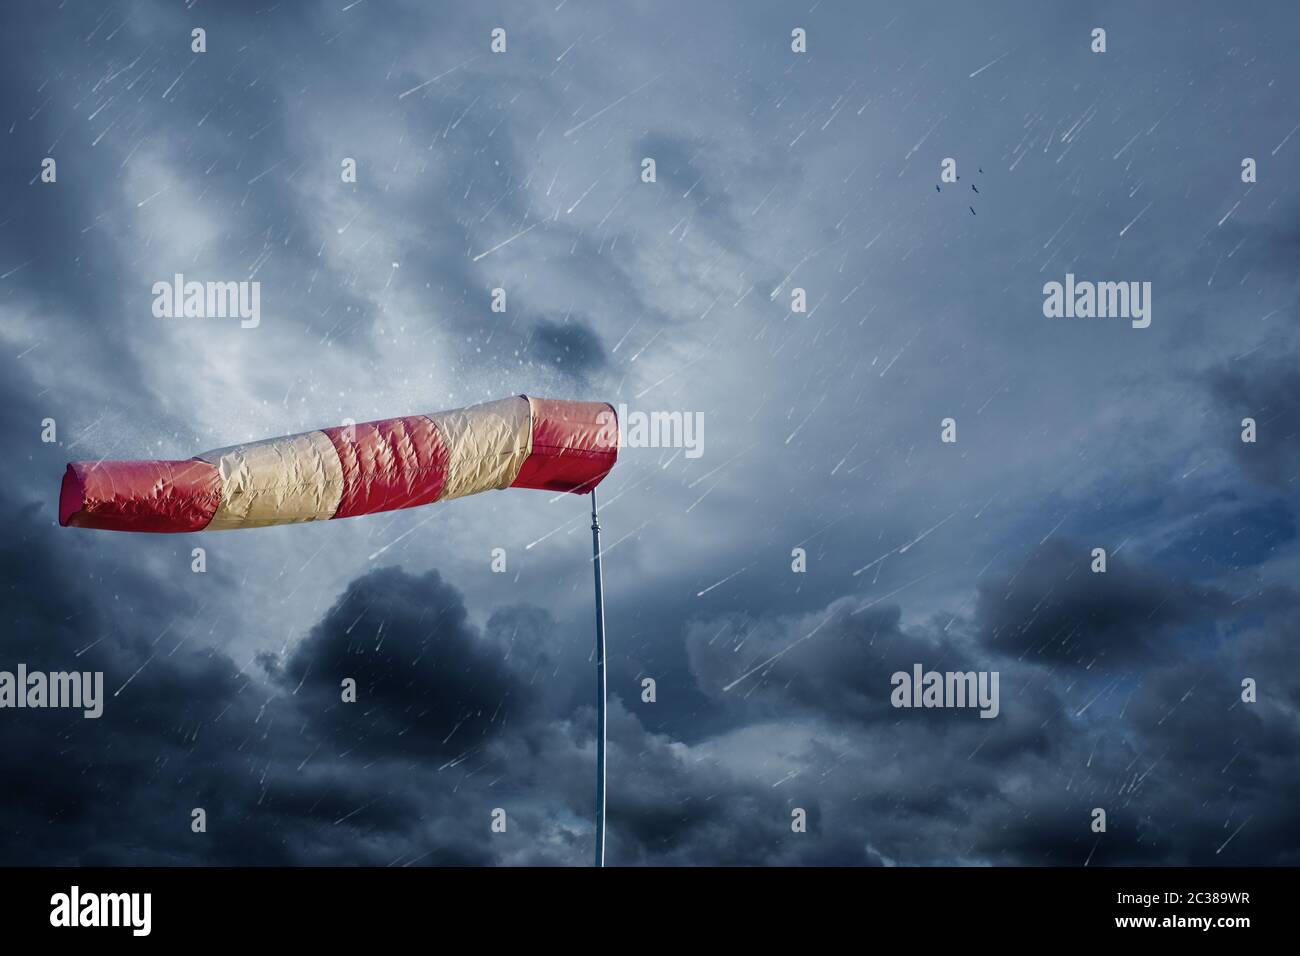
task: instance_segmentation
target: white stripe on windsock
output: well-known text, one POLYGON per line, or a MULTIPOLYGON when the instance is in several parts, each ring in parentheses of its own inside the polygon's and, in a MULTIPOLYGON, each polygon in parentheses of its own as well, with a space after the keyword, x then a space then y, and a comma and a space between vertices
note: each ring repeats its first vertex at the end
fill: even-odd
POLYGON ((208 452, 198 457, 217 464, 222 485, 221 503, 207 527, 212 530, 255 527, 330 519, 337 509, 343 493, 344 479, 338 454, 328 437, 320 430, 208 452))
POLYGON ((449 453, 448 472, 444 490, 439 500, 447 500, 493 489, 504 489, 511 485, 531 452, 532 428, 530 405, 526 398, 518 396, 467 408, 435 413, 428 416, 442 432, 449 453))

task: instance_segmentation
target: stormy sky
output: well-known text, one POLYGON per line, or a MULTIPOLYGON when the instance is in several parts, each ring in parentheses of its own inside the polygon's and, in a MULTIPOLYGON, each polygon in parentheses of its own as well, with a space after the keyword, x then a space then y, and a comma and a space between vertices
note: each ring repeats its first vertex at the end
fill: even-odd
POLYGON ((342 423, 429 412, 522 393, 703 415, 703 453, 628 447, 602 488, 610 675, 609 860, 610 864, 1300 864, 1298 590, 1300 155, 1300 13, 1289 3, 773 3, 77 2, 6 5, 0 35, 0 492, 0 669, 103 670, 108 698, 98 721, 74 711, 0 710, 0 864, 585 864, 591 861, 595 717, 589 521, 584 499, 518 490, 346 521, 180 536, 137 536, 57 527, 58 482, 69 459, 169 457, 342 423), (1000 673, 1001 712, 893 709, 889 675, 914 666, 1000 673), (261 321, 154 318, 152 286, 179 273, 193 280, 261 282, 261 321), (1043 317, 1043 285, 1066 277, 1151 284, 1151 323, 1043 317), (208 833, 191 833, 192 808, 207 810, 208 833), (345 677, 357 680, 358 703, 339 700, 345 677))

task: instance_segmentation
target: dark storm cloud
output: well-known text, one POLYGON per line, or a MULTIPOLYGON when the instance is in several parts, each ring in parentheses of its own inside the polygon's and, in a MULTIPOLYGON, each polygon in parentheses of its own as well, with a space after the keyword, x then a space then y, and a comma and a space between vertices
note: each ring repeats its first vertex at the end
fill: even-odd
MULTIPOLYGON (((0 855, 5 862, 124 863, 393 863, 479 864, 517 857, 525 862, 571 862, 588 856, 590 838, 581 824, 555 856, 536 849, 559 813, 581 819, 590 809, 590 708, 566 716, 534 707, 549 662, 539 650, 551 621, 538 609, 520 607, 497 610, 482 635, 468 623, 461 596, 432 573, 417 577, 389 567, 354 581, 267 684, 223 656, 187 647, 194 609, 144 601, 148 583, 121 597, 142 612, 103 632, 110 619, 76 584, 63 584, 67 559, 47 549, 27 516, 13 516, 0 564, 9 582, 3 612, 14 628, 5 648, 34 667, 107 669, 109 688, 126 685, 95 722, 53 711, 6 714, 5 760, 41 771, 16 774, 7 789, 0 855), (489 810, 504 805, 521 837, 490 844, 489 810), (358 704, 340 705, 337 675, 357 676, 358 704), (208 835, 189 832, 192 807, 208 811, 208 835), (153 629, 168 614, 178 615, 158 638, 153 629)), ((631 772, 616 785, 612 805, 622 821, 615 844, 627 861, 758 863, 780 857, 810 863, 870 863, 870 855, 821 836, 818 806, 809 807, 811 842, 803 847, 789 835, 789 801, 773 791, 681 762, 680 744, 647 732, 616 704, 611 751, 631 772)))
POLYGON ((532 328, 528 351, 538 357, 541 362, 552 365, 576 378, 583 378, 604 366, 606 359, 605 352, 596 334, 586 325, 575 319, 560 323, 542 318, 532 328))
POLYGON ((1300 479, 1300 368, 1291 360, 1274 356, 1257 354, 1221 365, 1208 374, 1208 383, 1216 404, 1224 410, 1224 442, 1244 470, 1258 481, 1293 494, 1300 479), (1256 424, 1254 442, 1241 441, 1244 418, 1253 418, 1256 424))
POLYGON ((820 799, 802 800, 795 787, 784 791, 729 770, 707 754, 684 762, 682 748, 663 735, 647 734, 635 720, 616 707, 611 725, 611 760, 621 760, 632 769, 611 793, 610 814, 620 822, 611 829, 611 851, 620 864, 697 865, 709 862, 714 865, 879 865, 880 859, 857 837, 861 829, 856 822, 848 832, 830 827, 820 799), (794 808, 806 811, 807 833, 795 834, 790 827, 794 808))
MULTIPOLYGON (((270 684, 225 656, 193 646, 202 609, 158 595, 147 580, 133 575, 109 610, 92 598, 93 582, 71 573, 67 556, 50 550, 28 511, 18 513, 5 501, 9 534, 0 548, 6 668, 25 661, 32 669, 105 671, 106 701, 102 718, 87 721, 79 711, 5 711, 4 760, 15 772, 7 774, 0 857, 6 863, 230 863, 391 862, 417 845, 430 863, 490 863, 486 798, 457 797, 464 771, 436 774, 428 757, 458 743, 464 751, 483 748, 507 716, 524 716, 531 670, 516 674, 501 661, 507 647, 468 628, 460 596, 431 573, 418 579, 391 568, 357 580, 270 684), (433 825, 438 816, 468 817, 472 812, 481 838, 473 840, 433 825), (336 673, 357 675, 360 702, 343 714, 336 673), (190 811, 197 806, 208 811, 208 834, 190 832, 190 811), (375 674, 375 661, 389 653, 400 663, 391 674, 375 674), (386 615, 383 635, 361 616, 363 609, 386 615), (340 615, 353 615, 355 639, 340 615), (461 721, 459 741, 448 731, 461 721)), ((521 609, 494 620, 497 637, 507 622, 511 638, 535 640, 545 618, 521 609)))
POLYGON ((1108 555, 1106 572, 1093 573, 1091 547, 1055 538, 1026 555, 1010 569, 980 585, 976 614, 981 640, 990 650, 1024 661, 1087 668, 1100 663, 1117 666, 1147 660, 1155 653, 1166 652, 1180 625, 1202 622, 1225 610, 1231 599, 1216 590, 1164 575, 1119 553, 1108 555))
MULTIPOLYGON (((68 575, 68 557, 50 550, 29 517, 15 517, 3 554, 6 620, 14 622, 10 650, 46 667, 105 667, 112 688, 132 678, 96 722, 49 712, 7 715, 6 758, 43 771, 21 776, 7 792, 4 859, 70 862, 347 862, 396 863, 581 862, 589 851, 591 709, 545 700, 552 661, 543 649, 552 620, 538 608, 498 609, 481 632, 468 622, 462 596, 437 576, 384 568, 353 581, 267 683, 223 656, 190 647, 196 609, 183 602, 164 607, 141 578, 118 598, 138 614, 107 613, 68 575), (500 805, 511 815, 512 835, 495 844, 487 829, 488 813, 500 805), (209 810, 210 840, 187 830, 194 805, 209 810), (339 675, 357 676, 358 704, 339 704, 339 675), (136 823, 123 832, 108 824, 126 814, 136 823)), ((835 865, 987 859, 1002 862, 1069 863, 1212 859, 1215 829, 1202 822, 1179 823, 1178 802, 1196 787, 1212 802, 1222 800, 1219 763, 1204 760, 1206 750, 1239 757, 1238 790, 1226 812, 1264 829, 1287 826, 1274 778, 1291 773, 1296 733, 1264 717, 1236 704, 1236 672, 1277 670, 1287 651, 1269 622, 1289 604, 1285 594, 1271 594, 1250 609, 1255 636, 1231 647, 1251 664, 1213 657, 1149 674, 1129 698, 1122 737, 1109 717, 1089 729, 1068 714, 1031 665, 1003 663, 1002 716, 991 722, 886 708, 888 670, 916 658, 940 668, 971 665, 941 634, 908 635, 894 607, 852 616, 848 607, 830 608, 822 631, 767 669, 730 711, 730 728, 691 746, 647 729, 615 699, 611 726, 611 858, 613 862, 835 865), (1088 813, 1100 804, 1114 821, 1104 842, 1087 835, 1088 813), (789 827, 794 809, 806 811, 809 832, 796 836, 789 827), (1039 781, 1028 790, 1004 788, 1018 778, 1039 781), (1183 767, 1172 791, 1166 773, 1183 767)), ((687 639, 703 685, 713 695, 735 654, 735 634, 708 645, 702 627, 687 639)), ((753 657, 797 639, 799 622, 749 622, 753 657)), ((1263 683, 1265 700, 1300 700, 1300 687, 1263 683)))
POLYGON ((257 707, 252 695, 244 695, 248 682, 226 658, 187 645, 188 623, 179 623, 198 609, 158 594, 149 581, 132 574, 107 609, 98 604, 94 577, 67 564, 66 557, 50 548, 31 507, 20 511, 6 498, 3 509, 9 531, 0 547, 0 565, 6 584, 0 616, 5 621, 4 668, 24 662, 32 669, 103 671, 105 700, 101 718, 85 720, 79 711, 5 711, 4 760, 8 768, 0 852, 7 863, 163 863, 191 858, 198 846, 187 841, 190 808, 253 790, 245 781, 253 751, 239 753, 240 738, 248 739, 247 720, 257 707))
POLYGON ((632 160, 640 169, 643 158, 650 157, 655 160, 656 181, 660 181, 670 188, 672 199, 688 200, 696 211, 730 229, 738 227, 730 197, 710 179, 709 171, 700 165, 714 148, 706 142, 691 142, 664 131, 655 131, 644 136, 633 145, 632 160))
POLYGON ((1015 3, 888 12, 831 2, 803 12, 811 53, 789 54, 790 12, 781 6, 493 5, 435 12, 419 2, 300 8, 248 2, 203 8, 172 4, 11 6, 0 34, 0 424, 11 452, 0 460, 0 665, 105 670, 106 714, 0 711, 0 863, 584 864, 590 859, 593 758, 589 588, 583 503, 498 497, 448 508, 431 534, 411 534, 424 512, 253 533, 145 539, 56 528, 53 501, 65 459, 186 454, 248 438, 461 404, 523 391, 704 412, 709 446, 698 462, 668 449, 626 449, 604 496, 611 631, 610 860, 614 864, 1297 863, 1294 629, 1297 507, 1294 187, 1295 11, 1277 3, 1245 15, 1200 3, 1181 21, 1139 8, 1105 9, 1111 53, 1088 52, 1089 14, 1015 3), (264 323, 257 331, 157 323, 149 314, 151 283, 174 274, 262 280, 264 323), (1042 320, 1040 288, 1070 270, 1092 279, 1153 279, 1156 319, 1149 331, 1042 320), (1001 715, 892 709, 889 677, 912 666, 1001 672, 1001 715), (509 548, 511 575, 482 571, 485 538, 509 548), (932 188, 945 156, 960 159, 960 188, 932 188), (487 30, 508 25, 511 54, 486 53, 487 30), (57 187, 32 181, 47 154, 60 162, 57 187), (1240 156, 1260 158, 1260 183, 1239 183, 1240 156), (957 446, 934 440, 945 415, 960 420, 957 446), (1093 541, 1111 551, 1106 575, 1088 570, 1093 541), (192 26, 208 29, 209 53, 189 53, 192 26), (789 311, 794 286, 806 288, 811 315, 789 311), (192 547, 208 548, 208 573, 189 572, 192 547), (208 835, 189 832, 194 806, 209 811, 208 835), (789 570, 794 545, 808 548, 808 573, 789 570), (495 807, 510 813, 508 834, 487 829, 495 807), (340 181, 341 158, 358 159, 359 182, 340 181), (639 182, 642 157, 656 158, 658 183, 639 182), (1260 423, 1255 445, 1238 441, 1245 416, 1260 423), (1089 830, 1092 808, 1108 810, 1108 833, 1089 830), (358 680, 358 704, 339 700, 344 677, 358 680), (506 315, 489 311, 495 287, 510 293, 506 315), (57 419, 58 443, 39 440, 44 418, 57 419), (1241 701, 1242 679, 1258 680, 1258 702, 1241 701))
MULTIPOLYGON (((335 738, 353 736, 372 751, 389 746, 409 755, 455 756, 478 747, 520 719, 527 719, 535 704, 534 691, 506 667, 506 647, 497 646, 475 633, 460 595, 434 572, 415 578, 396 569, 382 569, 354 581, 316 627, 295 648, 279 679, 335 738), (343 679, 353 679, 362 717, 358 718, 351 704, 341 703, 343 679)), ((539 645, 545 631, 524 636, 539 645)))
MULTIPOLYGON (((917 663, 927 671, 970 672, 1003 668, 1009 663, 991 655, 973 656, 969 642, 956 639, 940 628, 902 628, 898 605, 867 607, 842 599, 822 614, 803 619, 775 618, 752 621, 730 618, 700 622, 687 630, 686 644, 694 675, 703 690, 734 713, 753 718, 810 714, 830 723, 846 722, 877 730, 911 718, 891 705, 892 675, 900 672, 911 675, 917 663)), ((997 738, 1033 752, 1047 745, 1041 725, 1061 707, 1052 694, 1037 688, 1022 688, 1015 682, 1030 679, 1030 668, 1021 668, 1019 675, 1007 671, 1001 692, 1017 698, 1015 713, 1000 713, 997 738)), ((927 731, 938 735, 962 726, 979 733, 971 739, 978 740, 992 725, 981 726, 976 710, 938 710, 926 715, 927 731)))

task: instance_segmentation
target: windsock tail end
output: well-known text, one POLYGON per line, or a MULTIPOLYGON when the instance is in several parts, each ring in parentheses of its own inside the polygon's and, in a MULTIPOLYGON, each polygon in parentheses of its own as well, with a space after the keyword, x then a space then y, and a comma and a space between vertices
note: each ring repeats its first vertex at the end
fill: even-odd
POLYGON ((60 491, 59 520, 62 526, 106 530, 159 533, 181 533, 201 530, 208 525, 220 502, 221 492, 220 480, 215 465, 199 459, 180 461, 122 461, 72 462, 66 467, 60 491))
POLYGON ((84 499, 84 485, 74 464, 69 462, 62 480, 59 502, 59 524, 64 527, 76 524, 75 519, 80 512, 84 499))

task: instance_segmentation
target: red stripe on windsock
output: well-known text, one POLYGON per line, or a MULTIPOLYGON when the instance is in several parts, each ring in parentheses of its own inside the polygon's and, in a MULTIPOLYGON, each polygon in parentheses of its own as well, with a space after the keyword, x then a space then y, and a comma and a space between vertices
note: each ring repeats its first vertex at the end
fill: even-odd
POLYGON ((336 448, 343 468, 344 484, 343 496, 333 517, 342 518, 427 504, 439 499, 447 479, 448 451, 441 432, 428 417, 412 416, 322 430, 336 448))
POLYGON ((532 413, 532 450, 511 487, 578 493, 586 493, 596 486, 614 466, 618 452, 618 433, 616 413, 611 405, 604 403, 549 400, 529 397, 532 413))
POLYGON ((145 460, 132 461, 73 462, 67 466, 60 491, 59 521, 61 525, 107 530, 164 533, 196 532, 207 526, 220 503, 222 488, 217 466, 196 458, 182 461, 145 460))

